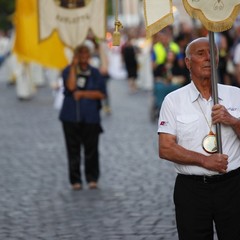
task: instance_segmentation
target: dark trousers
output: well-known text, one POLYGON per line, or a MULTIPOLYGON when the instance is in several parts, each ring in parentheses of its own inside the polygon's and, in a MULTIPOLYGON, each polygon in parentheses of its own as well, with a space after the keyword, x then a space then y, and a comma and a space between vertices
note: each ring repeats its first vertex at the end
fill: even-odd
POLYGON ((176 214, 177 227, 180 240, 213 240, 213 224, 215 224, 218 240, 240 240, 240 174, 223 181, 215 183, 204 183, 191 179, 187 179, 178 175, 176 179, 174 194, 174 199, 176 214))
POLYGON ((65 139, 69 168, 69 179, 71 184, 78 183, 82 183, 81 170, 81 150, 83 146, 84 152, 84 168, 85 178, 88 183, 92 181, 98 182, 99 177, 100 173, 99 166, 99 150, 98 152, 99 135, 101 131, 101 127, 97 124, 74 123, 66 122, 62 123, 65 139))

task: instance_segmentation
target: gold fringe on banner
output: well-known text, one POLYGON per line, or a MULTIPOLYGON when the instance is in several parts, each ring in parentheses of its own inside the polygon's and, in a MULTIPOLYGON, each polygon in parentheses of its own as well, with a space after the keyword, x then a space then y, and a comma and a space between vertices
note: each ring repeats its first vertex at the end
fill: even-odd
POLYGON ((222 32, 227 30, 231 28, 238 15, 240 11, 240 4, 239 4, 236 6, 234 8, 231 14, 228 18, 221 21, 217 21, 215 22, 208 19, 206 17, 200 9, 197 9, 190 6, 187 0, 182 0, 184 6, 188 14, 192 17, 200 20, 204 26, 208 31, 217 32, 222 32))
POLYGON ((157 21, 150 25, 148 24, 148 20, 146 6, 146 1, 148 0, 145 0, 144 3, 144 14, 146 30, 146 38, 149 38, 158 32, 165 27, 171 24, 173 24, 174 20, 172 10, 172 0, 169 0, 171 8, 171 12, 167 14, 161 18, 157 20, 157 21))
MULTIPOLYGON (((146 23, 146 37, 149 38, 153 35, 155 34, 165 27, 173 23, 174 22, 173 15, 171 14, 167 14, 167 15, 160 19, 156 22, 148 26, 147 25, 146 23)), ((146 15, 145 18, 146 20, 146 15)))

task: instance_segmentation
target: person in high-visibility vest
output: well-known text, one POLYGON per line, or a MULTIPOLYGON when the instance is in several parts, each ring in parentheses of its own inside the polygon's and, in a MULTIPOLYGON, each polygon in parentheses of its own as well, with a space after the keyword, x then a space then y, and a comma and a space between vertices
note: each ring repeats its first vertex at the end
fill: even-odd
POLYGON ((163 64, 166 62, 168 51, 170 51, 176 54, 176 55, 180 52, 180 48, 177 43, 176 43, 173 41, 171 36, 170 33, 166 32, 160 32, 158 35, 158 40, 153 46, 152 52, 153 70, 154 77, 157 77, 158 73, 157 68, 158 66, 163 64))

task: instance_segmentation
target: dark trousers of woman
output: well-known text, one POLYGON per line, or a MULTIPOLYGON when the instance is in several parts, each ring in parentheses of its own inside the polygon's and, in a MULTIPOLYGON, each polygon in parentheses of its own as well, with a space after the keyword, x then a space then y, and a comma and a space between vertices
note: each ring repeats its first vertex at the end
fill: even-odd
POLYGON ((193 179, 186 178, 179 175, 177 175, 174 192, 174 199, 176 214, 177 227, 180 240, 213 240, 214 230, 214 223, 217 232, 218 240, 240 240, 240 174, 237 175, 226 180, 213 183, 207 183, 199 182, 193 179))
POLYGON ((84 167, 83 167, 85 175, 85 179, 88 183, 93 181, 96 182, 98 181, 100 172, 99 167, 99 153, 98 151, 99 135, 101 131, 101 127, 97 124, 76 123, 64 122, 62 123, 65 139, 69 168, 69 179, 71 184, 78 183, 82 183, 81 168, 81 153, 82 147, 84 150, 84 167))

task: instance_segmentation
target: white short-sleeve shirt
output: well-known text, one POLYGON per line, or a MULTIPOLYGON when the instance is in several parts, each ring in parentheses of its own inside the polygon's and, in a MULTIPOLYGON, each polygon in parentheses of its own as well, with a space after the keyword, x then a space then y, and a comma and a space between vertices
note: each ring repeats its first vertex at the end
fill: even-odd
MULTIPOLYGON (((164 100, 160 111, 158 125, 158 133, 167 133, 176 136, 177 143, 186 149, 198 152, 209 156, 209 154, 204 151, 202 147, 202 139, 210 132, 211 120, 211 111, 213 104, 212 97, 208 100, 204 99, 200 94, 192 81, 191 83, 167 95, 164 100)), ((221 124, 221 132, 223 153, 228 155, 228 167, 227 171, 230 171, 240 167, 240 141, 231 127, 221 124)), ((231 115, 240 119, 240 89, 236 87, 226 85, 218 84, 218 88, 219 104, 224 105, 231 115)), ((198 166, 175 164, 176 171, 183 174, 206 175, 213 175, 217 173, 198 166)), ((211 130, 216 134, 216 128, 214 125, 211 130)))

